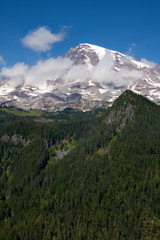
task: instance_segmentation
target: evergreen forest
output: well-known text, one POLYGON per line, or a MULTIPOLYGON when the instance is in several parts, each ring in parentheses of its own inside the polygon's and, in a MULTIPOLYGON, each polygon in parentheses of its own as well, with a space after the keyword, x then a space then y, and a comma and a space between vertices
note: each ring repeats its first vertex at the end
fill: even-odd
POLYGON ((84 112, 68 109, 60 113, 28 112, 11 108, 5 109, 0 107, 0 240, 7 240, 156 240, 160 239, 160 107, 142 96, 127 90, 120 97, 116 99, 112 106, 105 109, 96 109, 91 112, 84 112))

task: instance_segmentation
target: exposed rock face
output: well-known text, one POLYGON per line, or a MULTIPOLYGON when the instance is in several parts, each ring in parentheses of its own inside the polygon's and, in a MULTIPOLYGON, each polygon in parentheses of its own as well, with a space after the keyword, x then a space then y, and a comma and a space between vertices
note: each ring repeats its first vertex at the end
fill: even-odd
POLYGON ((93 49, 91 49, 89 45, 85 44, 81 44, 75 48, 71 48, 64 56, 65 57, 67 57, 71 59, 72 61, 73 59, 74 64, 78 65, 79 64, 84 64, 89 63, 94 66, 98 65, 99 59, 96 53, 93 49))
POLYGON ((134 58, 115 51, 84 43, 86 44, 81 44, 75 48, 71 48, 62 58, 69 58, 72 62, 72 66, 56 78, 44 79, 44 83, 38 84, 38 80, 35 85, 26 85, 25 81, 17 87, 10 85, 9 79, 1 79, 0 84, 0 106, 9 106, 14 105, 14 106, 26 109, 31 109, 29 108, 47 110, 51 111, 62 110, 68 107, 77 108, 84 110, 89 110, 96 106, 109 106, 124 90, 129 89, 145 96, 151 100, 158 103, 160 102, 160 65, 155 65, 151 63, 145 63, 138 61, 134 58), (78 68, 79 71, 75 78, 73 75, 78 68))
POLYGON ((1 137, 1 141, 4 142, 6 142, 11 141, 13 144, 18 145, 16 144, 20 143, 23 145, 30 143, 28 142, 30 141, 26 142, 26 140, 20 135, 15 134, 11 137, 7 136, 9 135, 4 135, 1 137))
POLYGON ((79 101, 81 99, 81 95, 78 93, 74 93, 70 95, 66 98, 66 99, 68 103, 73 103, 79 101))
POLYGON ((52 119, 38 118, 34 119, 35 122, 47 123, 54 122, 54 120, 52 119))
POLYGON ((114 124, 118 125, 117 126, 117 130, 122 130, 122 129, 125 125, 127 121, 133 121, 134 117, 134 110, 132 105, 130 104, 132 103, 128 103, 127 106, 123 107, 124 108, 114 109, 114 110, 110 112, 105 121, 107 125, 114 124))
POLYGON ((4 135, 1 137, 1 141, 4 142, 8 142, 9 140, 10 139, 8 135, 4 135))

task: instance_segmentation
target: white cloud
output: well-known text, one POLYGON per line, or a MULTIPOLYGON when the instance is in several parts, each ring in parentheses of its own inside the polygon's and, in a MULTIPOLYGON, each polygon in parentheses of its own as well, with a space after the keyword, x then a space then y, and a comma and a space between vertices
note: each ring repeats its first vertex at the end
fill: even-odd
POLYGON ((59 78, 64 80, 65 84, 79 80, 80 82, 85 81, 91 79, 100 83, 107 84, 112 83, 117 86, 127 86, 131 80, 141 79, 143 76, 142 72, 137 70, 130 70, 126 68, 121 68, 118 72, 114 70, 114 57, 106 54, 104 58, 93 68, 93 71, 88 70, 87 66, 82 64, 78 65, 73 65, 73 63, 70 59, 66 58, 60 57, 56 59, 50 58, 44 61, 39 61, 37 64, 30 67, 23 63, 16 63, 12 68, 3 67, 1 71, 0 76, 5 76, 9 80, 8 82, 13 86, 17 86, 20 84, 24 83, 25 86, 38 86, 45 83, 46 80, 55 80, 59 78))
POLYGON ((137 44, 136 43, 132 43, 128 50, 127 50, 126 54, 130 56, 130 55, 134 56, 134 52, 133 51, 135 46, 136 48, 137 44))
POLYGON ((51 49, 53 44, 57 43, 55 42, 60 42, 64 40, 64 34, 65 33, 61 32, 57 34, 51 33, 51 31, 46 28, 48 27, 41 27, 37 29, 29 32, 21 41, 25 47, 27 47, 37 52, 45 52, 51 49))
POLYGON ((45 80, 54 79, 52 80, 59 78, 64 75, 65 72, 72 66, 72 62, 71 60, 60 57, 56 59, 52 58, 51 58, 45 61, 40 61, 29 69, 28 74, 26 79, 26 83, 31 85, 44 82, 45 80))
POLYGON ((109 82, 113 81, 113 72, 116 72, 113 70, 114 66, 114 61, 113 57, 107 54, 104 57, 97 65, 94 69, 92 73, 92 77, 95 81, 96 80, 100 79, 101 82, 106 82, 111 81, 109 82))
POLYGON ((144 58, 141 58, 141 62, 147 65, 149 65, 147 66, 151 68, 156 66, 157 64, 153 62, 151 62, 144 58))
POLYGON ((137 46, 137 44, 133 43, 132 44, 133 47, 137 46))
POLYGON ((51 58, 47 60, 43 61, 39 61, 37 64, 30 67, 27 64, 23 63, 19 63, 15 64, 12 68, 3 67, 1 71, 0 76, 4 76, 4 77, 8 78, 9 82, 8 83, 13 86, 17 86, 23 83, 26 87, 27 85, 34 86, 39 85, 47 80, 52 79, 60 78, 71 66, 72 65, 72 61, 68 59, 59 57, 58 59, 51 58))
POLYGON ((6 77, 9 81, 10 85, 15 86, 17 86, 25 82, 25 77, 27 74, 29 68, 28 65, 27 65, 23 63, 18 63, 16 64, 12 67, 11 68, 3 67, 1 71, 0 76, 2 76, 6 77))
POLYGON ((4 65, 5 63, 5 62, 4 58, 0 55, 0 65, 4 65))
POLYGON ((114 58, 111 56, 106 54, 104 58, 98 64, 94 69, 91 75, 91 78, 95 80, 106 84, 110 83, 114 83, 116 85, 121 86, 127 86, 131 80, 135 80, 143 77, 143 73, 137 70, 130 70, 126 68, 121 68, 118 72, 114 70, 114 58))
POLYGON ((143 73, 141 71, 135 70, 130 70, 126 68, 121 68, 118 72, 114 70, 114 65, 115 61, 113 57, 109 54, 106 54, 102 60, 93 68, 93 71, 89 71, 86 65, 73 65, 71 69, 63 76, 63 79, 67 82, 71 82, 77 80, 84 81, 92 79, 93 81, 105 84, 109 84, 112 83, 116 85, 117 86, 126 86, 131 82, 129 81, 139 79, 143 77, 143 73))
POLYGON ((86 81, 86 80, 91 78, 91 74, 87 67, 85 66, 87 65, 80 64, 78 65, 73 65, 71 69, 70 68, 68 72, 67 70, 67 72, 63 77, 63 79, 67 82, 72 82, 76 80, 85 81, 86 81))

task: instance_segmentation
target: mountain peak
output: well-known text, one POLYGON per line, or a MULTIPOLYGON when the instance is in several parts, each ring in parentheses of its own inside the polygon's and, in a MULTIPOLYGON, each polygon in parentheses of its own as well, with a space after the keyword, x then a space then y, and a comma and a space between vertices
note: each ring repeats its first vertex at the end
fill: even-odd
POLYGON ((105 121, 107 125, 115 125, 117 130, 120 131, 124 128, 127 123, 131 123, 132 122, 143 113, 144 115, 147 114, 152 114, 152 110, 155 109, 155 111, 158 109, 156 104, 141 95, 135 93, 130 90, 127 90, 121 94, 114 102, 112 106, 108 110, 105 114, 106 114, 106 116, 105 121))
POLYGON ((97 55, 100 61, 105 55, 107 50, 108 49, 95 45, 86 43, 82 43, 80 44, 75 48, 79 48, 91 51, 94 51, 97 55))
POLYGON ((92 69, 92 65, 93 66, 97 65, 99 61, 101 61, 106 55, 106 57, 109 56, 117 63, 118 63, 118 67, 116 66, 117 70, 120 66, 126 65, 133 69, 134 68, 138 69, 147 68, 152 68, 156 66, 152 63, 144 59, 143 61, 139 61, 135 58, 131 56, 126 55, 117 51, 111 50, 106 48, 91 44, 87 43, 82 43, 77 46, 78 47, 72 48, 64 55, 64 57, 68 57, 72 60, 73 60, 75 64, 88 64, 89 69, 93 70, 92 69))
POLYGON ((152 64, 150 65, 147 61, 140 62, 130 56, 125 55, 122 53, 91 44, 87 43, 81 43, 76 47, 71 49, 59 60, 50 60, 40 64, 42 67, 42 71, 39 66, 36 74, 34 78, 35 71, 31 68, 21 74, 18 67, 16 76, 14 69, 9 70, 8 79, 6 74, 6 80, 1 81, 0 98, 1 105, 13 105, 17 107, 28 109, 29 108, 37 108, 51 110, 62 110, 67 107, 78 108, 84 110, 90 110, 96 106, 106 106, 111 105, 118 96, 127 89, 143 95, 156 102, 160 101, 160 67, 152 64), (13 82, 17 83, 20 79, 24 79, 24 82, 20 81, 19 87, 14 86, 13 82), (37 80, 41 74, 42 78, 41 83, 37 80))

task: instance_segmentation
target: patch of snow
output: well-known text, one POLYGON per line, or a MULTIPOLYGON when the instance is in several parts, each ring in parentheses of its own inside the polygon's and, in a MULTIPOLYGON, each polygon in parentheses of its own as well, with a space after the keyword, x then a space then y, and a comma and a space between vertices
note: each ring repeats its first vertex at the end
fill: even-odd
POLYGON ((14 95, 13 98, 16 100, 20 99, 18 97, 14 95))
POLYGON ((107 91, 106 89, 99 89, 99 92, 103 94, 103 93, 107 91))
POLYGON ((137 68, 141 69, 139 68, 146 68, 144 67, 148 68, 151 68, 151 66, 145 63, 138 61, 135 60, 131 57, 129 57, 132 63, 133 62, 137 67, 137 68))
POLYGON ((155 87, 160 87, 160 82, 158 83, 153 81, 152 79, 148 78, 146 79, 144 79, 155 87))
POLYGON ((118 71, 120 70, 120 68, 114 67, 115 70, 118 71))
POLYGON ((107 101, 110 103, 112 103, 117 97, 118 96, 114 96, 112 97, 107 101))
POLYGON ((30 92, 29 95, 35 97, 39 95, 38 93, 34 92, 30 92))
POLYGON ((149 94, 152 98, 152 96, 157 97, 159 98, 160 96, 160 92, 156 92, 158 91, 155 89, 151 89, 153 90, 149 90, 149 94))
POLYGON ((88 83, 89 86, 95 86, 95 84, 90 80, 88 83))
POLYGON ((8 86, 8 85, 4 85, 0 87, 0 95, 3 95, 1 96, 6 95, 15 90, 16 89, 8 86))
POLYGON ((80 44, 81 46, 86 45, 90 47, 90 49, 94 51, 97 55, 100 61, 101 60, 102 60, 106 53, 106 49, 105 48, 90 44, 86 43, 82 43, 84 44, 80 44))
POLYGON ((152 101, 154 100, 154 98, 150 96, 147 96, 148 99, 152 101))

